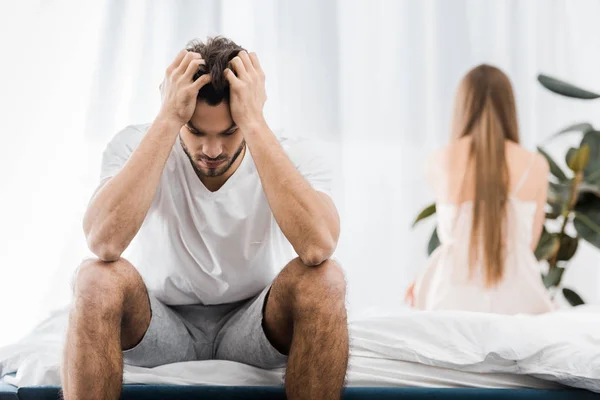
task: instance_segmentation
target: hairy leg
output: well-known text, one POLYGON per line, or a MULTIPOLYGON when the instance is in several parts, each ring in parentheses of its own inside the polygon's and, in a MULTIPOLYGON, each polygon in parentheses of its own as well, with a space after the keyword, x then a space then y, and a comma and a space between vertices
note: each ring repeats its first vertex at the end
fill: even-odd
POLYGON ((298 258, 287 265, 274 281, 265 305, 264 325, 265 333, 273 345, 281 352, 289 355, 286 377, 286 392, 289 400, 302 399, 339 399, 342 393, 348 362, 348 332, 345 302, 345 280, 341 269, 332 259, 316 267, 305 266, 298 258))
POLYGON ((98 260, 89 260, 83 263, 78 270, 74 284, 74 299, 70 314, 62 368, 63 394, 66 400, 84 399, 88 400, 103 399, 118 399, 121 391, 123 362, 122 357, 122 350, 134 347, 143 337, 150 323, 151 315, 150 305, 145 285, 134 267, 127 260, 122 259, 109 263, 98 260))

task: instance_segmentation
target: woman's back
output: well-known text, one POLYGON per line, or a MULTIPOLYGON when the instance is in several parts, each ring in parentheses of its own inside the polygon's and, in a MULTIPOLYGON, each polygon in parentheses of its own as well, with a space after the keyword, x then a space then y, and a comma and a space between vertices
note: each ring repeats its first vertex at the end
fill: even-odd
POLYGON ((503 225, 496 227, 502 231, 503 263, 500 278, 490 285, 482 252, 483 240, 479 241, 475 259, 471 257, 472 243, 472 233, 476 179, 471 137, 466 135, 433 155, 429 163, 428 180, 434 190, 437 204, 438 234, 441 244, 431 256, 427 266, 415 283, 414 294, 414 306, 423 309, 456 309, 510 314, 521 313, 541 313, 554 309, 548 293, 541 282, 539 265, 533 254, 543 226, 547 184, 548 166, 544 158, 537 154, 529 152, 510 140, 505 141, 504 153, 508 179, 503 225))
MULTIPOLYGON (((472 137, 466 136, 453 142, 432 155, 428 163, 427 180, 434 191, 436 202, 458 204, 474 200, 475 190, 474 167, 471 155, 472 137)), ((537 201, 541 190, 547 185, 548 166, 543 156, 528 151, 519 145, 509 140, 505 140, 505 158, 508 171, 508 191, 522 201, 537 201), (521 182, 524 177, 525 182, 521 182)))

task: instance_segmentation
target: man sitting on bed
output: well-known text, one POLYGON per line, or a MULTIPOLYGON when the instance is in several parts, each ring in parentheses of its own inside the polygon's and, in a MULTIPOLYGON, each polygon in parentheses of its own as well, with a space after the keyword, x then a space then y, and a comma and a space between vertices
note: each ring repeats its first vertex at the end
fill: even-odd
POLYGON ((89 247, 98 258, 82 263, 74 281, 74 298, 67 336, 62 377, 65 399, 118 399, 122 386, 122 364, 149 367, 178 362, 215 359, 230 360, 268 369, 287 366, 286 391, 289 399, 339 399, 347 367, 348 339, 345 304, 345 281, 340 267, 330 259, 339 237, 339 216, 330 196, 332 173, 306 142, 278 139, 264 120, 265 78, 256 54, 249 53, 226 38, 212 38, 205 43, 193 42, 169 65, 161 88, 162 108, 151 124, 127 127, 113 138, 104 151, 100 184, 90 202, 83 223, 89 247), (128 260, 121 257, 126 249, 128 260))

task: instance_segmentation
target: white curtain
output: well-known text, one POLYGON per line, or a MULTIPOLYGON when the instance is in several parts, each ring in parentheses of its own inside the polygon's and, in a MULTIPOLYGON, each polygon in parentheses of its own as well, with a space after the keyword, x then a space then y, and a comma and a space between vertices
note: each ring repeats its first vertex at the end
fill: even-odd
MULTIPOLYGON (((599 0, 305 0, 301 1, 267 0, 175 0, 165 1, 105 0, 92 2, 39 0, 0 3, 0 76, 3 82, 0 91, 0 305, 0 346, 19 338, 49 311, 68 303, 70 278, 79 261, 88 255, 80 224, 89 197, 97 183, 101 151, 112 135, 127 124, 151 121, 159 106, 158 86, 166 66, 189 39, 221 34, 258 53, 266 72, 269 98, 265 112, 272 127, 291 135, 309 136, 324 142, 336 168, 337 184, 335 195, 342 219, 342 235, 336 255, 346 268, 351 309, 402 307, 403 291, 426 259, 425 248, 432 225, 411 229, 411 223, 418 210, 433 198, 423 179, 423 159, 446 141, 454 91, 460 77, 472 66, 486 61, 507 71, 515 86, 524 146, 532 149, 556 130, 574 121, 588 121, 600 126, 600 103, 568 101, 542 90, 534 78, 541 71, 600 91, 600 37, 596 27, 600 9, 599 0)), ((600 302, 600 256, 596 249, 583 245, 564 279, 589 302, 600 302)), ((566 143, 577 138, 567 138, 549 148, 560 159, 566 143)))

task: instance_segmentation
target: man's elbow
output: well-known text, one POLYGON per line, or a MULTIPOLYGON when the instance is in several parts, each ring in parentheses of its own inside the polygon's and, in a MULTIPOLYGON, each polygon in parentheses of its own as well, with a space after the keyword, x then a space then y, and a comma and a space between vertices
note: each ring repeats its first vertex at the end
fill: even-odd
POLYGON ((110 262, 117 261, 121 256, 124 250, 119 246, 109 241, 104 240, 100 240, 94 235, 88 235, 88 246, 91 252, 95 254, 99 259, 105 262, 110 262))
POLYGON ((303 263, 308 266, 316 266, 321 264, 329 259, 333 254, 337 245, 337 241, 331 237, 322 239, 316 243, 312 243, 306 246, 299 256, 303 263))

